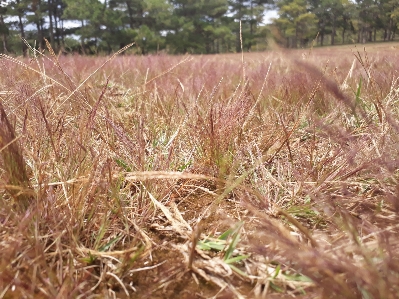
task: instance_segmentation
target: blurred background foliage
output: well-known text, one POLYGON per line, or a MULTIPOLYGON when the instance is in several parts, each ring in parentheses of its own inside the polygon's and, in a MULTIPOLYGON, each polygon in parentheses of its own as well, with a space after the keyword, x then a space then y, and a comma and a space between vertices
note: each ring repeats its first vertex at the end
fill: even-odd
POLYGON ((399 0, 209 0, 27 0, 0 0, 0 25, 1 53, 21 55, 26 53, 28 46, 21 40, 21 36, 33 47, 45 49, 44 38, 48 40, 56 51, 73 52, 84 54, 109 54, 134 41, 136 46, 131 52, 142 54, 165 52, 171 54, 186 53, 209 54, 241 51, 240 32, 240 20, 244 51, 262 51, 277 43, 280 46, 292 48, 353 43, 360 43, 395 40, 399 17, 399 0))

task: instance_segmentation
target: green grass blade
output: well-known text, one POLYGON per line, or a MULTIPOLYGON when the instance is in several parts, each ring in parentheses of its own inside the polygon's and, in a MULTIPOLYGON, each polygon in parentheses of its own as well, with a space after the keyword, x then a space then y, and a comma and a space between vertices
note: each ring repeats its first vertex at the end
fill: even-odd
POLYGON ((104 252, 109 250, 113 244, 115 244, 118 240, 119 242, 120 237, 116 237, 114 238, 106 244, 105 245, 100 247, 99 250, 99 251, 104 252))
POLYGON ((243 222, 239 222, 232 235, 232 240, 229 245, 225 255, 224 258, 224 260, 229 260, 232 255, 240 239, 240 231, 243 225, 243 222))
POLYGON ((225 263, 230 264, 232 264, 246 259, 250 256, 248 255, 240 255, 242 256, 232 257, 234 258, 225 259, 225 263))

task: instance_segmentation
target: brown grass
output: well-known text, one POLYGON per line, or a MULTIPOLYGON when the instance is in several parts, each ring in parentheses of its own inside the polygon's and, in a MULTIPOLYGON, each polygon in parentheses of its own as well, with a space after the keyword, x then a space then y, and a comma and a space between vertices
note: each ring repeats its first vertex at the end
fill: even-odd
POLYGON ((104 58, 33 54, 30 60, 0 56, 0 298, 267 298, 399 298, 398 195, 399 143, 398 74, 399 54, 391 45, 363 50, 349 47, 245 54, 243 66, 241 55, 203 56, 123 56, 104 58))

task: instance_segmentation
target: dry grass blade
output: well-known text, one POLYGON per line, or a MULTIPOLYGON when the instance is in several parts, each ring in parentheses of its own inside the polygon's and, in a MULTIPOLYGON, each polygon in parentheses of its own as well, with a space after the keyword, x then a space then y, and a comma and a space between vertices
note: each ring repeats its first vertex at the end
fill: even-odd
POLYGON ((153 81, 169 73, 180 65, 190 61, 193 59, 189 56, 187 56, 182 60, 165 71, 151 79, 147 81, 147 79, 144 84, 145 85, 147 85, 153 81))
POLYGON ((14 199, 17 206, 23 211, 28 208, 32 201, 32 197, 22 191, 25 189, 30 189, 30 183, 23 157, 22 151, 18 143, 14 130, 9 121, 5 111, 1 102, 0 103, 0 146, 3 166, 6 173, 8 184, 12 186, 16 186, 22 190, 11 188, 6 188, 14 199))
MULTIPOLYGON (((99 67, 87 77, 59 104, 59 106, 52 111, 52 114, 55 114, 77 91, 93 76, 101 69, 107 64, 115 58, 116 56, 125 51, 129 48, 135 44, 131 43, 121 49, 115 53, 109 58, 99 67)), ((91 110, 92 108, 88 102, 86 102, 86 106, 87 104, 91 110)))
POLYGON ((56 80, 41 72, 31 67, 27 64, 17 59, 7 55, 3 54, 0 53, 0 58, 3 59, 10 61, 15 64, 19 65, 28 70, 41 76, 43 76, 47 79, 51 81, 69 92, 71 91, 62 84, 56 80))
MULTIPOLYGON (((139 171, 135 172, 125 172, 114 175, 112 178, 116 180, 120 179, 122 177, 127 181, 138 181, 157 180, 161 179, 166 180, 175 180, 184 179, 203 180, 214 181, 219 180, 213 177, 205 175, 191 173, 187 173, 168 171, 139 171)), ((87 177, 78 178, 69 180, 61 182, 54 182, 47 184, 50 186, 55 186, 67 184, 73 184, 81 182, 86 182, 90 179, 87 177)))
POLYGON ((53 62, 64 76, 67 80, 69 84, 70 89, 72 90, 76 87, 71 78, 64 70, 61 65, 58 58, 49 42, 45 37, 44 39, 47 48, 50 53, 52 58, 53 58, 53 62))
POLYGON ((182 237, 187 237, 188 233, 192 231, 192 229, 188 224, 181 216, 180 212, 176 209, 173 210, 175 211, 170 211, 167 207, 158 201, 152 194, 147 191, 150 198, 154 205, 162 211, 165 216, 170 222, 174 230, 182 237))
POLYGON ((311 244, 314 248, 317 248, 318 246, 317 242, 315 241, 308 230, 298 221, 293 217, 286 212, 280 209, 278 210, 278 214, 282 215, 287 218, 287 220, 297 227, 309 240, 311 244))

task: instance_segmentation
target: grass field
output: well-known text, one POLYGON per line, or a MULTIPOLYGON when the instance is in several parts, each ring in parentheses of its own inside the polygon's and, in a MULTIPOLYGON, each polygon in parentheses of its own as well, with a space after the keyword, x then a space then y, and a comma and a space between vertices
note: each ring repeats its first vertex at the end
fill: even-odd
POLYGON ((31 59, 0 57, 0 298, 375 298, 399 298, 399 81, 399 44, 392 44, 344 47, 207 56, 142 56, 90 57, 31 54, 31 59))

